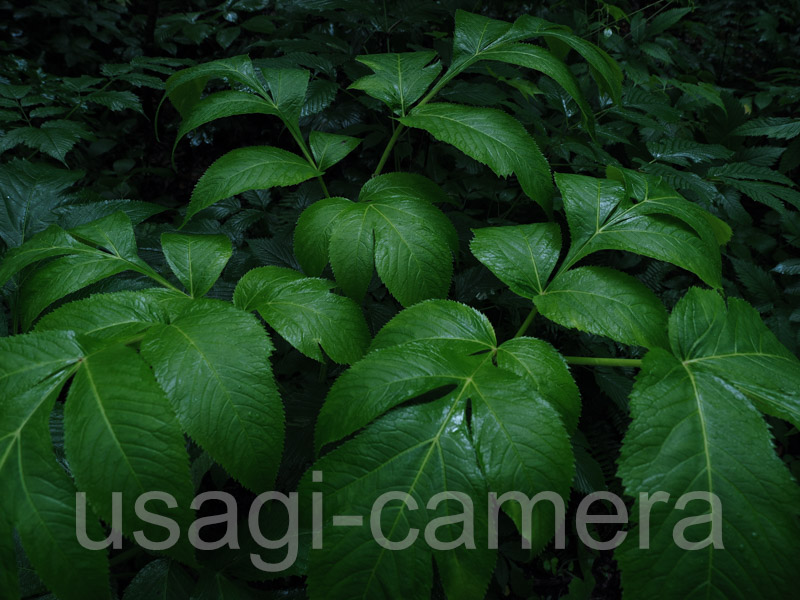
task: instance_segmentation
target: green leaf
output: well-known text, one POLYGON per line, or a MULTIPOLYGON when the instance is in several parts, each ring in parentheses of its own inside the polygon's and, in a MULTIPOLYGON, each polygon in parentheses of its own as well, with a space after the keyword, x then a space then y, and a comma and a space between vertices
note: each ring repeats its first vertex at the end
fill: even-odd
POLYGON ((65 190, 83 177, 83 172, 55 168, 48 165, 14 159, 8 163, 0 165, 0 237, 10 249, 19 246, 33 235, 45 229, 59 217, 53 210, 65 203, 65 190))
POLYGON ((179 280, 186 288, 192 297, 200 297, 206 294, 214 284, 232 255, 232 245, 230 239, 224 235, 187 235, 172 233, 164 233, 161 237, 162 248, 168 264, 179 280))
POLYGON ((440 62, 429 64, 436 56, 435 51, 418 51, 416 52, 376 54, 359 56, 355 59, 369 67, 376 73, 363 77, 350 84, 350 89, 358 89, 383 102, 396 114, 404 115, 414 102, 420 98, 441 71, 440 62))
POLYGON ((370 347, 370 352, 411 342, 438 341, 458 342, 465 354, 478 353, 496 349, 497 343, 495 333, 489 320, 481 313, 461 303, 447 300, 428 300, 398 313, 376 335, 370 347))
POLYGON ((339 215, 352 204, 350 200, 338 197, 321 199, 307 208, 299 217, 294 233, 294 253, 305 273, 311 276, 320 276, 329 261, 328 249, 331 235, 339 215))
POLYGON ((139 262, 138 258, 135 234, 129 217, 123 211, 118 211, 110 215, 74 228, 69 231, 70 235, 82 241, 98 246, 114 256, 132 262, 139 262))
POLYGON ((391 293, 405 306, 428 298, 446 295, 452 271, 452 255, 458 249, 458 239, 454 228, 447 217, 431 203, 447 201, 447 196, 436 184, 422 176, 404 173, 390 173, 373 178, 362 187, 357 204, 341 198, 330 198, 319 201, 304 211, 298 222, 294 237, 295 253, 307 274, 320 275, 329 258, 338 285, 351 297, 359 301, 363 299, 372 278, 374 268, 391 293))
POLYGON ((696 101, 702 105, 711 105, 719 107, 724 112, 728 112, 722 99, 720 89, 713 85, 705 82, 701 82, 697 84, 686 83, 676 79, 668 78, 660 78, 665 85, 672 85, 684 92, 690 98, 696 101))
POLYGON ((486 54, 512 47, 513 43, 532 38, 544 38, 547 42, 561 44, 576 51, 588 62, 593 76, 599 88, 609 96, 615 103, 619 103, 622 92, 622 71, 616 61, 595 45, 571 33, 567 27, 524 14, 511 24, 458 10, 456 14, 456 26, 453 41, 453 60, 446 76, 452 76, 462 71, 471 64, 483 59, 486 54))
POLYGON ((184 116, 174 142, 172 151, 173 155, 180 140, 189 132, 207 123, 217 119, 238 115, 253 114, 278 115, 279 111, 275 105, 250 93, 233 90, 226 90, 209 95, 196 103, 188 110, 184 116))
MULTIPOLYGON (((455 501, 442 501, 435 510, 425 510, 428 500, 440 492, 460 493, 474 501, 468 516, 475 524, 475 548, 435 552, 420 539, 407 550, 388 551, 378 546, 366 524, 359 527, 332 527, 329 520, 324 523, 324 548, 311 551, 308 585, 310 598, 369 598, 389 596, 420 600, 430 598, 433 574, 432 556, 436 561, 447 597, 479 600, 484 597, 495 563, 495 551, 487 549, 487 487, 475 460, 475 450, 464 422, 453 416, 463 411, 464 400, 458 397, 448 397, 417 407, 399 409, 384 417, 368 430, 317 462, 313 469, 324 473, 323 482, 312 484, 308 475, 299 489, 306 495, 312 489, 323 493, 328 514, 369 516, 372 503, 381 493, 392 491, 409 497, 419 508, 413 511, 397 501, 387 504, 379 516, 381 531, 391 541, 403 540, 412 527, 418 529, 421 539, 426 524, 434 518, 465 512, 455 501)), ((438 539, 447 540, 457 537, 462 525, 437 531, 438 539)))
POLYGON ((9 258, 0 269, 0 277, 5 279, 31 263, 48 257, 67 254, 45 264, 23 281, 20 292, 20 315, 23 329, 27 329, 39 314, 53 302, 88 285, 126 270, 134 270, 145 275, 157 277, 153 270, 138 257, 133 229, 129 218, 122 212, 117 212, 98 220, 72 229, 69 234, 53 227, 33 238, 21 247, 10 252, 9 258), (105 252, 77 242, 75 238, 101 247, 105 252))
POLYGON ((556 81, 573 99, 581 110, 584 125, 590 133, 594 134, 594 113, 585 98, 574 75, 565 64, 543 48, 529 44, 521 43, 513 43, 490 49, 481 53, 481 60, 494 60, 537 70, 556 81))
POLYGON ((618 63, 599 47, 570 32, 567 28, 530 15, 523 15, 516 20, 506 36, 509 40, 514 41, 535 37, 542 37, 548 42, 554 42, 563 44, 574 50, 589 64, 592 75, 600 89, 605 93, 618 105, 621 100, 623 73, 618 63))
POLYGON ((504 342, 497 350, 497 366, 513 372, 520 376, 544 398, 548 399, 559 412, 568 432, 572 434, 576 430, 581 410, 580 396, 578 388, 563 357, 548 343, 534 338, 518 337, 504 342))
POLYGON ((664 182, 661 177, 656 177, 628 169, 617 167, 607 167, 608 177, 624 183, 627 196, 638 199, 634 214, 665 214, 680 220, 693 229, 710 246, 724 245, 731 239, 732 231, 728 224, 684 198, 664 182))
POLYGON ((453 57, 451 66, 449 71, 460 71, 470 64, 478 60, 481 53, 494 47, 502 45, 508 41, 506 34, 511 27, 510 23, 488 18, 461 10, 457 10, 455 16, 455 25, 453 45, 453 57))
POLYGON ((12 129, 0 140, 0 154, 20 144, 24 144, 30 148, 47 154, 65 164, 66 156, 80 139, 84 139, 88 136, 73 127, 58 125, 62 122, 45 122, 40 128, 31 126, 12 129))
POLYGON ((536 223, 538 224, 486 228, 473 230, 475 236, 469 245, 473 255, 516 293, 524 297, 531 298, 544 292, 549 278, 558 260, 561 247, 561 234, 558 225, 553 223, 536 223))
POLYGON ((94 249, 79 242, 58 226, 52 225, 45 230, 35 235, 21 246, 11 249, 4 255, 2 264, 0 266, 0 286, 14 275, 32 263, 51 257, 67 254, 86 253, 92 255, 97 254, 94 249))
POLYGON ((0 393, 0 397, 9 399, 44 380, 48 377, 76 363, 83 355, 83 351, 76 341, 74 332, 60 331, 56 332, 26 334, 0 338, 0 393))
POLYGON ((370 202, 376 200, 405 199, 412 198, 426 200, 432 204, 441 203, 452 203, 448 195, 438 185, 428 178, 418 174, 398 172, 394 173, 388 173, 372 178, 364 184, 359 193, 359 202, 370 202))
POLYGON ((96 282, 129 269, 129 263, 107 254, 99 252, 95 254, 81 254, 57 258, 38 269, 24 281, 20 291, 19 299, 21 327, 26 331, 41 312, 56 300, 96 282))
POLYGON ((227 49, 240 34, 242 30, 238 27, 230 27, 223 29, 218 29, 216 36, 216 41, 222 48, 227 49))
POLYGON ((738 391, 746 394, 759 410, 800 425, 800 361, 779 342, 775 336, 764 324, 756 310, 742 300, 735 298, 728 299, 727 308, 720 295, 693 288, 676 307, 670 319, 670 340, 673 351, 692 372, 703 372, 722 379, 738 391))
POLYGON ((321 174, 304 159, 294 154, 281 149, 265 146, 236 149, 226 154, 212 164, 198 182, 193 191, 184 224, 196 213, 218 201, 249 190, 266 189, 277 186, 286 186, 300 183, 321 174))
MULTIPOLYGON (((649 548, 640 549, 639 526, 633 529, 616 555, 622 571, 622 586, 629 598, 660 597, 739 599, 789 597, 799 584, 794 559, 800 549, 798 520, 799 492, 786 467, 776 455, 767 425, 749 401, 723 379, 684 362, 659 349, 648 353, 631 397, 632 423, 623 443, 619 472, 628 493, 635 497, 662 491, 670 495, 669 502, 655 502, 649 512, 649 548), (690 551, 678 546, 673 532, 680 519, 699 518, 699 522, 687 528, 686 541, 702 543, 690 551), (672 503, 688 492, 699 492, 701 498, 691 501, 680 511, 672 503), (725 548, 710 544, 714 530, 725 548), (716 495, 720 502, 716 507, 708 500, 708 492, 716 495), (719 522, 709 526, 711 518, 719 522)), ((702 315, 701 292, 689 293, 675 310, 702 315)), ((701 343, 707 330, 674 322, 676 333, 701 343)), ((639 499, 631 512, 639 513, 639 499)))
POLYGON ((144 115, 141 102, 137 96, 132 91, 103 90, 99 90, 90 94, 84 99, 88 102, 99 104, 108 108, 112 111, 117 112, 124 110, 132 110, 144 115))
POLYGON ((602 267, 580 267, 561 274, 554 278, 544 294, 535 297, 534 302, 542 315, 564 326, 608 337, 619 342, 647 347, 667 347, 666 332, 667 313, 657 296, 638 280, 622 272, 602 267))
POLYGON ((370 353, 339 377, 331 388, 318 420, 315 437, 317 449, 357 431, 388 410, 403 402, 433 390, 466 380, 470 374, 471 361, 460 356, 442 356, 448 346, 459 348, 458 344, 423 341, 404 344, 370 353))
POLYGON ((208 79, 224 79, 237 82, 250 88, 266 98, 268 94, 258 79, 254 68, 248 56, 241 55, 235 57, 227 58, 201 64, 179 71, 168 78, 165 87, 166 95, 175 106, 183 118, 199 99, 208 79))
POLYGON ((791 139, 800 135, 800 119, 794 119, 790 117, 764 117, 752 119, 740 125, 731 134, 746 136, 764 136, 776 139, 791 139))
POLYGON ((337 363, 350 364, 361 358, 369 343, 370 336, 365 319, 359 307, 350 299, 333 294, 329 291, 335 284, 327 280, 306 278, 291 269, 269 266, 251 270, 241 278, 234 292, 234 305, 246 311, 257 310, 266 322, 303 354, 321 362, 325 360, 320 348, 337 363))
POLYGON ((723 165, 710 169, 707 176, 725 179, 737 179, 759 181, 768 181, 788 186, 793 186, 794 182, 780 172, 765 167, 757 166, 743 162, 730 162, 723 165))
POLYGON ((697 163, 708 162, 714 160, 729 159, 734 153, 720 144, 705 144, 690 140, 679 138, 669 138, 664 140, 646 142, 647 147, 654 158, 682 166, 689 166, 690 162, 697 163))
MULTIPOLYGON (((363 300, 372 279, 374 269, 375 235, 374 231, 377 224, 376 216, 367 204, 357 205, 351 202, 337 214, 331 225, 327 254, 337 283, 347 295, 359 302, 363 300)), ((416 250, 424 252, 427 248, 410 248, 406 246, 405 251, 416 250)), ((327 237, 327 227, 320 237, 327 237)), ((447 273, 448 284, 451 273, 447 273)), ((437 244, 436 250, 442 244, 437 244)))
POLYGON ((561 191, 570 231, 572 244, 563 268, 567 268, 591 253, 606 249, 625 250, 669 262, 692 272, 714 288, 721 285, 721 259, 714 235, 707 220, 699 218, 677 194, 646 196, 637 203, 633 203, 628 199, 624 187, 618 183, 579 175, 556 174, 556 182, 561 191))
POLYGON ((340 161, 344 158, 357 147, 361 140, 348 136, 312 131, 309 136, 309 142, 312 153, 318 167, 321 171, 325 171, 340 161))
POLYGON ((674 8, 676 9, 667 10, 658 14, 647 22, 646 35, 649 37, 654 37, 668 29, 679 22, 683 17, 692 11, 692 8, 674 8))
POLYGON ((149 563, 139 571, 125 590, 122 600, 189 600, 194 581, 177 563, 166 559, 158 559, 149 563))
POLYGON ((68 331, 90 336, 94 339, 109 341, 130 339, 140 334, 154 324, 168 322, 168 313, 148 291, 125 291, 107 294, 99 294, 65 304, 45 315, 37 322, 35 331, 68 331))
MULTIPOLYGON (((485 489, 501 494, 512 489, 531 496, 544 488, 565 496, 573 473, 571 445, 557 408, 532 388, 528 375, 521 376, 492 364, 493 352, 478 351, 496 343, 494 333, 483 314, 451 301, 427 301, 400 312, 375 339, 377 348, 339 377, 328 394, 317 424, 317 448, 347 436, 365 426, 364 430, 320 460, 313 468, 325 474, 324 482, 312 489, 324 488, 327 511, 335 504, 335 514, 366 515, 378 491, 396 490, 424 505, 434 493, 450 490, 464 493, 479 504, 471 515, 485 515, 485 489), (381 415, 404 402, 425 395, 428 402, 411 404, 381 415), (471 431, 464 415, 470 406, 471 431)), ((388 553, 381 550, 362 528, 325 527, 325 549, 311 553, 309 587, 313 597, 320 597, 324 588, 336 597, 370 597, 375 589, 402 589, 404 597, 421 598, 430 594, 430 546, 413 546, 406 551, 388 553)), ((483 597, 493 561, 491 553, 477 555, 476 549, 459 554, 434 553, 446 593, 460 597, 483 597)), ((393 541, 403 538, 409 527, 419 527, 421 514, 396 505, 381 514, 382 527, 393 541)), ((552 515, 538 504, 534 516, 533 546, 537 551, 552 535, 552 515)), ((502 506, 520 526, 520 509, 511 503, 502 506)), ((306 492, 313 486, 306 478, 300 489, 306 492)), ((484 539, 476 541, 477 548, 486 548, 484 539)), ((484 521, 475 526, 481 537, 484 521)))
POLYGON ((331 237, 329 250, 332 268, 338 282, 348 295, 358 300, 362 299, 371 276, 373 253, 375 268, 390 292, 404 307, 429 298, 446 296, 452 273, 452 252, 450 242, 454 236, 452 225, 439 210, 425 201, 415 198, 388 198, 353 204, 339 218, 331 237))
POLYGON ((340 87, 335 82, 322 79, 313 79, 309 84, 307 94, 301 116, 308 116, 317 114, 332 104, 340 87))
POLYGON ((405 125, 426 130, 437 139, 451 144, 472 158, 490 167, 495 174, 504 177, 514 173, 525 193, 543 207, 546 211, 550 211, 552 204, 552 181, 548 164, 532 137, 516 119, 502 111, 496 109, 472 107, 446 103, 433 103, 414 109, 409 116, 399 119, 405 125))
MULTIPOLYGON (((150 512, 174 519, 184 532, 194 519, 190 508, 193 490, 189 470, 189 459, 179 425, 173 411, 149 368, 133 349, 119 345, 97 351, 83 359, 71 386, 65 407, 65 445, 68 460, 79 489, 85 492, 94 509, 108 523, 112 522, 112 492, 120 492, 122 496, 121 529, 127 536, 140 529, 150 541, 163 539, 163 528, 144 521, 137 516, 134 506, 137 499, 144 494, 155 490, 168 493, 178 501, 175 509, 164 509, 160 502, 147 506, 150 512)), ((192 545, 184 538, 166 552, 190 563, 194 562, 192 545)))
POLYGON ((55 212, 59 215, 59 224, 63 227, 69 229, 110 215, 116 212, 121 211, 127 215, 133 226, 138 225, 153 215, 166 211, 166 207, 154 203, 121 199, 98 200, 82 203, 71 204, 56 208, 55 212))
MULTIPOLYGON (((63 372, 17 394, 0 396, 2 404, 0 412, 0 477, 4 492, 0 500, 0 508, 14 519, 26 554, 46 586, 64 600, 79 600, 87 598, 107 599, 111 597, 108 573, 108 563, 105 554, 83 548, 76 538, 76 491, 74 485, 55 458, 48 424, 52 408, 59 393, 70 373, 63 372)), ((88 508, 86 531, 91 539, 101 539, 102 530, 88 508)))
POLYGON ((283 120, 288 124, 297 127, 299 119, 305 100, 310 75, 309 71, 301 69, 267 69, 261 70, 269 87, 270 94, 283 120))
POLYGON ((263 328, 253 316, 224 303, 208 300, 198 300, 187 303, 187 308, 168 323, 151 327, 141 345, 142 355, 152 366, 159 383, 166 393, 184 430, 234 477, 251 490, 260 491, 271 489, 280 459, 283 443, 283 410, 268 359, 273 347, 263 328))

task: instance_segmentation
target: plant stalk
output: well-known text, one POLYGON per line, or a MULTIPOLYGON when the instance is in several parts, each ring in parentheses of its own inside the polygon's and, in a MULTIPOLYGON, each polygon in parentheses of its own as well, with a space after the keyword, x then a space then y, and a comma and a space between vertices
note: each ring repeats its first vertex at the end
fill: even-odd
POLYGON ((535 317, 538 313, 538 309, 534 305, 533 307, 524 321, 518 330, 513 337, 515 338, 523 336, 533 321, 535 317))
POLYGON ((642 359, 610 358, 586 357, 564 356, 565 359, 568 364, 574 365, 597 366, 619 367, 638 368, 642 366, 642 359))

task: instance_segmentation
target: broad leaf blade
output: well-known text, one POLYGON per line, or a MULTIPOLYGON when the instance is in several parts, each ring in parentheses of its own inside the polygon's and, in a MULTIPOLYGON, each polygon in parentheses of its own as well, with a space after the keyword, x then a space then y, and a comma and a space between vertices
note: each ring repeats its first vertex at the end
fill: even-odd
POLYGON ((84 173, 80 171, 70 171, 23 160, 16 159, 0 166, 0 236, 9 248, 16 247, 57 220, 57 215, 54 210, 65 203, 65 190, 82 178, 84 173))
POLYGON ((564 358, 548 343, 538 339, 522 337, 505 341, 497 350, 497 365, 518 375, 527 381, 529 386, 558 410, 567 430, 571 435, 576 430, 581 410, 580 394, 564 358))
POLYGON ((361 358, 369 343, 369 333, 366 322, 360 308, 351 300, 329 292, 334 283, 326 280, 306 278, 295 271, 278 267, 261 267, 248 272, 239 282, 234 293, 234 304, 246 311, 257 310, 268 324, 306 356, 324 363, 324 357, 319 347, 337 363, 350 364, 361 358))
POLYGON ((361 140, 353 137, 322 132, 312 131, 309 136, 309 145, 318 168, 323 172, 343 159, 358 146, 361 140))
POLYGON ((457 302, 446 300, 428 300, 401 311, 388 322, 375 337, 370 347, 370 351, 396 346, 410 342, 418 342, 447 340, 451 342, 458 342, 466 355, 496 349, 497 342, 494 330, 485 315, 470 307, 457 302))
MULTIPOLYGON (((455 395, 418 407, 400 409, 384 417, 368 430, 319 461, 313 468, 325 474, 322 483, 312 484, 306 479, 301 490, 323 491, 328 510, 338 515, 371 515, 370 509, 379 492, 395 491, 417 503, 418 509, 413 511, 398 501, 388 503, 378 517, 383 535, 390 541, 402 541, 414 527, 421 537, 426 524, 433 518, 465 511, 458 503, 441 502, 435 511, 423 509, 434 495, 441 492, 460 493, 472 501, 467 517, 475 522, 475 549, 463 548, 435 553, 420 539, 406 550, 390 551, 379 546, 365 524, 360 527, 332 527, 327 522, 323 550, 312 551, 308 582, 311 598, 335 597, 352 598, 397 597, 419 599, 430 598, 433 573, 430 557, 435 556, 448 597, 482 599, 494 567, 494 550, 488 550, 486 538, 487 524, 486 485, 474 459, 475 450, 469 439, 465 424, 455 417, 463 411, 464 399, 455 395)), ((438 539, 451 539, 440 530, 438 539)), ((457 523, 453 529, 459 533, 462 525, 457 523)))
POLYGON ((221 302, 203 300, 193 302, 167 325, 158 325, 151 328, 142 343, 141 350, 144 357, 153 367, 157 379, 169 398, 185 431, 233 476, 254 491, 270 489, 275 477, 283 446, 283 410, 268 359, 272 346, 264 330, 254 317, 221 302))
POLYGON ((531 298, 544 292, 549 278, 559 257, 561 246, 561 234, 558 225, 553 223, 541 223, 537 224, 485 228, 473 230, 475 236, 469 245, 473 255, 516 293, 524 297, 531 298))
POLYGON ((36 324, 35 332, 50 331, 70 331, 106 341, 123 340, 139 335, 150 326, 158 323, 167 322, 167 313, 148 291, 124 291, 108 294, 99 294, 83 299, 68 303, 45 315, 36 324))
POLYGON ((543 48, 523 43, 504 44, 504 45, 484 51, 481 55, 481 60, 494 60, 534 69, 543 73, 557 82, 572 98, 580 109, 585 127, 592 135, 594 131, 594 113, 585 98, 575 77, 565 64, 543 48))
POLYGON ((198 182, 193 192, 184 222, 184 224, 196 213, 220 200, 230 197, 245 191, 297 184, 321 174, 304 159, 294 154, 281 149, 265 146, 236 149, 226 154, 212 164, 198 182))
POLYGON ((706 372, 723 379, 750 398, 759 409, 800 426, 800 361, 780 343, 773 333, 768 329, 755 309, 740 299, 730 297, 727 308, 721 297, 711 292, 693 288, 676 307, 670 318, 670 340, 673 351, 693 372, 706 372))
POLYGON ((167 79, 165 88, 166 94, 184 118, 188 112, 198 100, 206 84, 209 79, 224 78, 244 85, 266 97, 266 91, 258 79, 254 68, 248 56, 242 55, 200 64, 180 71, 172 75, 167 79))
POLYGON ((566 327, 572 327, 595 334, 606 336, 618 342, 648 347, 667 347, 666 333, 667 313, 658 297, 638 280, 624 273, 611 269, 599 267, 581 267, 566 272, 554 279, 545 294, 534 297, 534 302, 542 315, 566 327))
POLYGON ((648 353, 631 398, 632 423, 622 449, 619 473, 629 494, 637 497, 642 493, 666 492, 671 495, 668 503, 657 502, 651 507, 649 521, 649 549, 638 549, 640 528, 635 528, 616 555, 622 569, 622 585, 630 599, 654 594, 661 597, 747 599, 791 596, 799 583, 794 558, 800 550, 797 508, 800 504, 800 494, 786 467, 776 455, 765 422, 748 401, 723 380, 706 372, 696 372, 663 350, 648 353), (689 527, 684 540, 709 542, 693 551, 677 547, 674 529, 679 520, 699 516, 700 522, 689 527), (682 511, 672 503, 683 494, 700 491, 703 500, 691 500, 682 511), (711 544, 714 527, 725 549, 711 544), (709 491, 719 498, 720 505, 715 507, 707 500, 709 491))
POLYGON ((275 105, 255 95, 245 92, 233 90, 226 90, 209 95, 198 102, 187 112, 182 121, 173 145, 173 154, 180 140, 189 132, 209 122, 222 118, 238 115, 253 114, 278 115, 279 112, 275 105))
POLYGON ((336 220, 331 230, 328 251, 331 266, 337 283, 348 296, 359 302, 363 301, 371 281, 374 269, 375 235, 374 237, 375 214, 365 205, 351 204, 336 213, 336 220))
POLYGON ((309 71, 301 69, 267 69, 262 70, 265 79, 269 87, 270 94, 282 118, 289 124, 296 127, 304 104, 310 75, 309 71))
MULTIPOLYGON (((112 492, 120 492, 122 496, 122 531, 128 535, 141 529, 149 540, 160 540, 164 530, 140 519, 134 509, 135 502, 141 496, 152 491, 166 492, 176 499, 178 508, 165 510, 158 502, 148 506, 149 512, 174 519, 184 532, 194 519, 189 507, 193 491, 189 470, 189 459, 177 419, 148 367, 135 351, 125 346, 113 346, 85 357, 76 374, 67 399, 65 411, 66 453, 79 489, 85 491, 92 505, 106 522, 112 523, 112 492)), ((167 552, 192 564, 194 551, 185 538, 167 552)))
POLYGON ((441 64, 437 62, 429 65, 436 55, 434 51, 418 51, 416 52, 375 54, 358 56, 356 60, 370 67, 375 74, 360 78, 350 85, 350 89, 358 89, 383 102, 397 114, 404 115, 414 102, 419 99, 441 71, 441 64))
POLYGON ((433 103, 414 109, 410 115, 399 119, 405 125, 426 130, 438 140, 451 144, 472 158, 490 167, 495 174, 504 177, 515 173, 524 192, 547 211, 551 209, 552 189, 549 165, 533 139, 516 119, 498 109, 472 107, 445 103, 433 103))
POLYGON ((21 246, 11 249, 4 255, 2 265, 0 265, 0 285, 4 285, 7 280, 30 264, 54 256, 82 253, 93 254, 97 253, 95 249, 79 242, 58 226, 52 225, 45 230, 35 235, 21 246))
MULTIPOLYGON (((321 199, 303 211, 298 220, 294 233, 294 251, 299 263, 307 275, 317 277, 321 275, 329 260, 329 247, 331 236, 340 215, 353 203, 349 200, 338 197, 321 199)), ((372 268, 370 264, 370 276, 372 268)))
POLYGON ((194 581, 177 563, 166 559, 158 559, 149 563, 139 571, 125 590, 123 600, 189 600, 194 581))
MULTIPOLYGON (((102 599, 110 598, 107 560, 105 554, 83 548, 76 538, 76 491, 74 485, 55 458, 48 423, 53 405, 68 375, 62 374, 29 389, 25 393, 4 397, 0 435, 0 441, 10 441, 6 446, 0 445, 0 477, 3 481, 4 494, 0 501, 5 514, 14 515, 24 550, 39 576, 54 593, 65 600, 80 600, 88 597, 102 599)), ((100 539, 103 530, 88 509, 86 531, 91 539, 100 539)))
POLYGON ((606 249, 625 250, 668 262, 692 272, 714 288, 721 285, 721 260, 718 247, 708 222, 699 220, 694 212, 667 196, 657 196, 652 203, 646 198, 637 204, 630 202, 622 185, 616 182, 577 175, 556 174, 556 181, 562 195, 573 244, 566 260, 567 266, 594 252, 606 249), (692 228, 677 219, 691 219, 692 228), (696 230, 703 231, 702 237, 696 230))
POLYGON ((230 239, 224 235, 187 235, 172 233, 165 233, 161 235, 162 248, 166 259, 171 269, 193 297, 200 297, 206 294, 215 283, 231 256, 233 251, 230 239))
POLYGON ((103 279, 130 269, 131 265, 129 262, 101 252, 93 254, 88 253, 57 258, 38 269, 24 281, 20 292, 21 322, 23 330, 27 330, 39 314, 52 303, 65 296, 103 279))

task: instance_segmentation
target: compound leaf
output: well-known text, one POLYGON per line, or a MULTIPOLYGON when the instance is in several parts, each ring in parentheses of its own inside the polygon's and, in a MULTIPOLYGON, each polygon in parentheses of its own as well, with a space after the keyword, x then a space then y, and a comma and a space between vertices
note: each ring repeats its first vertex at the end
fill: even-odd
POLYGON ((432 51, 417 51, 418 52, 376 54, 359 56, 356 60, 372 69, 375 74, 362 77, 351 84, 349 88, 362 90, 371 96, 383 102, 397 114, 404 115, 414 102, 420 98, 441 71, 440 62, 429 64, 437 54, 432 51))

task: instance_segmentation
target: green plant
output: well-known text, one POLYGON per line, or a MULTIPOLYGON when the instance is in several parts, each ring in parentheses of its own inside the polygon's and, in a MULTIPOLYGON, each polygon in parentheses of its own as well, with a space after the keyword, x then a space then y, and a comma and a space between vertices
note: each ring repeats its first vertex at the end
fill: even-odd
MULTIPOLYGON (((746 121, 731 96, 708 84, 649 76, 647 61, 663 59, 658 36, 689 12, 682 8, 642 27, 628 84, 618 61, 568 28, 528 14, 511 23, 457 11, 452 49, 443 62, 433 50, 361 54, 347 90, 340 90, 336 70, 323 60, 312 72, 275 57, 257 60, 241 55, 196 65, 169 76, 164 93, 182 118, 173 149, 198 129, 224 117, 277 118, 296 151, 279 142, 233 149, 215 160, 200 178, 178 221, 149 222, 163 207, 135 202, 107 203, 65 218, 46 207, 35 221, 8 217, 16 229, 0 267, 14 334, 0 338, 0 480, 8 491, 0 501, 0 597, 20 596, 16 564, 30 565, 60 599, 111 597, 109 561, 102 550, 86 550, 76 538, 76 511, 88 511, 88 538, 113 540, 118 522, 130 548, 112 556, 112 567, 142 558, 142 538, 163 540, 163 527, 142 518, 136 499, 153 490, 171 494, 177 505, 147 509, 176 522, 182 535, 130 579, 123 598, 250 598, 259 590, 302 594, 289 577, 305 576, 310 598, 500 597, 526 577, 516 565, 542 555, 545 570, 567 578, 570 597, 590 597, 602 549, 586 549, 570 535, 568 566, 560 566, 558 501, 537 503, 531 510, 508 500, 494 523, 490 494, 551 492, 574 512, 576 496, 615 490, 634 500, 624 542, 615 550, 626 597, 787 598, 797 583, 798 487, 776 451, 764 414, 785 429, 800 426, 800 364, 747 301, 725 293, 728 260, 745 281, 764 281, 757 268, 720 250, 741 243, 725 220, 746 195, 787 220, 796 219, 797 194, 789 177, 763 163, 741 137, 792 138, 797 123, 782 117, 746 121), (238 530, 241 544, 196 552, 188 538, 204 479, 233 490, 241 501, 273 489, 299 494, 299 538, 269 547, 235 511, 217 524, 238 530), (617 466, 606 464, 591 414, 630 411, 617 466), (373 120, 333 128, 336 102, 318 100, 323 87, 354 96, 373 120), (334 525, 332 515, 368 516, 378 495, 396 492, 369 528, 334 525), (374 541, 376 527, 394 543, 431 529, 439 543, 390 550, 374 541), (711 118, 722 119, 720 139, 694 140, 711 118), (246 237, 267 215, 272 239, 246 237), (596 407, 589 388, 619 399, 596 407), (315 499, 324 499, 324 523, 312 517, 315 499), (474 547, 462 542, 468 518, 474 527, 474 547), (286 565, 275 573, 261 569, 258 561, 286 565), (115 514, 113 492, 121 492, 121 509, 115 514), (638 126, 645 139, 625 141, 638 126), (597 378, 587 389, 584 366, 597 378), (645 114, 657 105, 659 121, 645 114)), ((271 505, 259 521, 264 532, 278 539, 292 526, 292 515, 271 505)), ((13 161, 2 166, 16 178, 50 167, 13 161)), ((779 275, 797 275, 797 264, 784 258, 779 275)), ((56 195, 76 182, 61 170, 56 195)))

